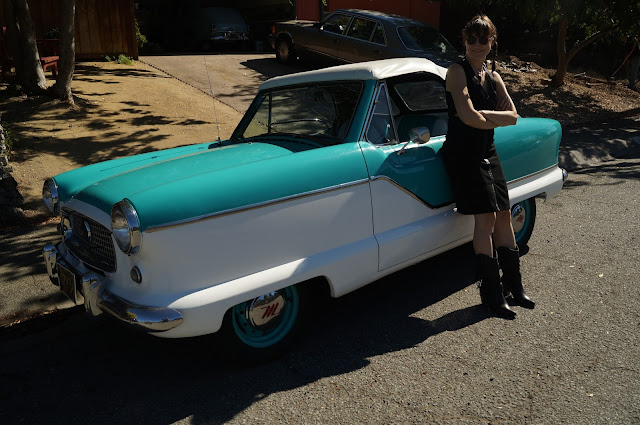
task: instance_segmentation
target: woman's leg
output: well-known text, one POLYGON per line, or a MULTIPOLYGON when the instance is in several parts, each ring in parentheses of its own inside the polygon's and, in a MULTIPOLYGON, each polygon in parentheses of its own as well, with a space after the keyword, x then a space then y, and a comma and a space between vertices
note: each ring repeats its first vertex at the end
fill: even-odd
POLYGON ((480 281, 480 294, 482 303, 487 305, 494 312, 500 316, 511 319, 515 317, 515 312, 510 309, 504 298, 500 277, 498 262, 493 253, 492 234, 496 221, 496 215, 493 213, 475 214, 474 238, 473 243, 476 255, 477 271, 477 277, 480 281))
POLYGON ((493 237, 496 247, 502 247, 515 248, 516 246, 515 237, 511 220, 511 214, 510 210, 496 212, 496 217, 493 237))
POLYGON ((484 213, 474 215, 475 222, 474 229, 473 247, 476 254, 483 254, 493 258, 493 252, 492 235, 496 221, 496 213, 484 213))
POLYGON ((531 309, 535 307, 535 303, 524 291, 520 270, 519 255, 519 250, 516 244, 513 230, 511 222, 511 215, 509 210, 496 212, 496 222, 494 232, 494 239, 498 256, 500 268, 502 269, 502 284, 507 293, 511 293, 516 301, 522 306, 531 309))

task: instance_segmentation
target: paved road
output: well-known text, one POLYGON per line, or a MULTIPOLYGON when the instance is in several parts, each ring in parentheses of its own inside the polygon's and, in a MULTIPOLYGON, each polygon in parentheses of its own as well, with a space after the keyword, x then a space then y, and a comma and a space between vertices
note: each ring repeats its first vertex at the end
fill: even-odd
POLYGON ((140 60, 206 93, 213 93, 216 98, 241 113, 245 112, 255 95, 260 84, 270 78, 310 69, 307 65, 301 63, 291 66, 278 64, 273 53, 264 54, 248 53, 244 54, 240 54, 149 56, 141 57, 140 60))
MULTIPOLYGON (((140 423, 144 424, 279 423, 603 424, 640 424, 640 292, 638 240, 640 236, 640 157, 630 150, 638 133, 637 120, 627 119, 606 126, 567 129, 562 160, 573 170, 564 190, 550 202, 538 201, 538 222, 522 264, 528 291, 539 304, 534 311, 519 309, 517 320, 507 321, 487 316, 471 283, 472 254, 468 245, 386 278, 341 299, 328 300, 294 352, 271 364, 247 368, 231 367, 223 357, 218 336, 171 341, 135 334, 107 322, 87 321, 81 309, 67 309, 0 330, 0 424, 38 423, 83 424, 140 423)), ((3 312, 14 307, 10 297, 22 307, 41 308, 64 300, 44 276, 38 252, 44 239, 53 237, 51 226, 29 230, 0 231, 0 277, 12 277, 11 286, 1 285, 0 306, 3 312), (17 256, 18 268, 7 260, 17 256)))
POLYGON ((230 367, 221 356, 220 340, 216 336, 182 341, 163 340, 134 334, 108 323, 87 321, 80 310, 70 310, 0 331, 0 423, 113 424, 307 423, 572 424, 640 424, 640 300, 638 239, 640 235, 640 159, 614 161, 574 172, 562 193, 548 203, 538 201, 538 223, 522 266, 529 292, 539 304, 533 312, 519 308, 516 321, 488 317, 478 303, 477 289, 470 282, 472 254, 468 245, 391 276, 343 298, 328 301, 295 350, 275 363, 249 368, 230 367))

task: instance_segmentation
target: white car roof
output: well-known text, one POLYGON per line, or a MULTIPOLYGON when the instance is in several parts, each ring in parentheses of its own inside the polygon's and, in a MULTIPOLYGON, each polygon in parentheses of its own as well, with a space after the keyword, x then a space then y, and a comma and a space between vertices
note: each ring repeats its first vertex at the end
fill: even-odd
POLYGON ((407 74, 418 72, 428 72, 436 75, 445 80, 447 69, 435 64, 429 60, 424 58, 395 58, 383 60, 363 62, 337 66, 316 70, 281 76, 270 79, 260 85, 259 89, 262 90, 285 86, 317 82, 345 80, 377 80, 407 74))

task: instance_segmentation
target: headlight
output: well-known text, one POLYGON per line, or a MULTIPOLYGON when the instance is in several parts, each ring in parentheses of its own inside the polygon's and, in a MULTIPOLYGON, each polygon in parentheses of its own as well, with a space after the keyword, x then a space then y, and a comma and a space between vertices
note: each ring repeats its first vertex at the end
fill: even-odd
POLYGON ((137 213, 132 205, 127 200, 123 200, 113 206, 111 212, 111 226, 114 237, 120 249, 126 254, 130 255, 135 253, 140 249, 141 243, 141 236, 139 220, 137 213))
POLYGON ((49 178, 50 179, 45 180, 43 187, 43 201, 46 206, 50 212, 56 215, 59 213, 59 202, 58 187, 53 179, 49 178))

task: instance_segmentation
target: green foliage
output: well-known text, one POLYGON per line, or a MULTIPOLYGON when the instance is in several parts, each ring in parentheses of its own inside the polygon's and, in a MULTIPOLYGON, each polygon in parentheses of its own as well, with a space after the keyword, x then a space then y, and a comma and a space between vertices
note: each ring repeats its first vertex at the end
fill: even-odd
POLYGON ((5 138, 4 142, 6 147, 8 151, 11 151, 17 148, 17 143, 18 141, 12 131, 8 128, 8 124, 6 122, 2 121, 0 124, 1 126, 4 131, 5 138))
POLYGON ((18 81, 17 76, 9 74, 6 81, 7 83, 6 89, 2 92, 2 94, 10 97, 15 96, 20 96, 25 94, 22 85, 18 81))
POLYGON ((105 56, 104 60, 108 62, 114 62, 119 64, 132 65, 133 65, 133 60, 123 54, 120 54, 117 58, 115 57, 105 56))
POLYGON ((535 32, 553 28, 565 17, 569 19, 569 25, 568 38, 577 42, 583 41, 598 32, 611 27, 615 27, 619 36, 628 37, 640 34, 640 0, 519 0, 515 8, 513 0, 450 0, 451 6, 458 10, 481 11, 486 12, 499 28, 503 26, 498 24, 503 22, 514 30, 519 30, 523 32, 535 32))
POLYGON ((147 40, 146 36, 141 33, 137 20, 135 20, 135 27, 137 44, 139 48, 141 48, 146 44, 148 40, 147 40))
POLYGON ((45 30, 44 37, 46 39, 59 39, 60 37, 60 33, 59 28, 51 28, 46 31, 45 30))

